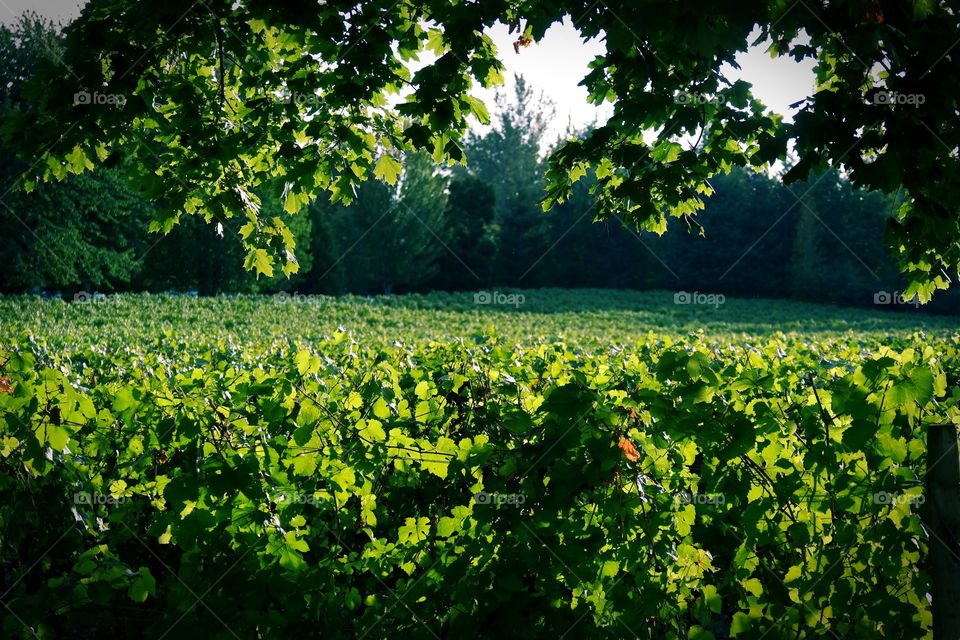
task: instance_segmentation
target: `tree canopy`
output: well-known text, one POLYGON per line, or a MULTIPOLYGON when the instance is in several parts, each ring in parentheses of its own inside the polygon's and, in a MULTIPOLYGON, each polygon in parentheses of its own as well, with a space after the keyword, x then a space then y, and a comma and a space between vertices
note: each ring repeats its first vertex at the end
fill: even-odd
POLYGON ((471 91, 501 82, 503 66, 485 30, 499 21, 511 25, 521 46, 542 37, 551 25, 568 15, 583 37, 604 36, 605 50, 583 82, 594 102, 613 102, 610 122, 555 150, 548 162, 544 208, 571 197, 574 183, 591 173, 598 219, 618 215, 641 228, 663 233, 670 217, 694 224, 713 176, 737 166, 760 168, 795 153, 798 160, 785 179, 800 181, 831 166, 844 172, 855 186, 907 195, 887 237, 910 284, 906 293, 926 299, 960 269, 960 166, 958 8, 956 0, 736 0, 467 1, 271 2, 260 0, 92 0, 66 29, 63 52, 53 50, 24 88, 25 106, 3 124, 9 142, 30 165, 24 176, 25 187, 91 169, 97 161, 126 168, 159 204, 152 228, 168 231, 187 213, 215 222, 241 217, 248 265, 259 273, 296 272, 295 239, 284 220, 327 191, 334 201, 350 201, 359 182, 373 175, 393 183, 401 170, 400 153, 427 150, 436 161, 461 162, 470 116, 486 123, 489 113, 471 91), (726 77, 738 54, 756 43, 768 43, 773 55, 815 60, 817 86, 790 123, 765 109, 746 82, 726 77), (258 194, 266 191, 281 195, 284 215, 264 216, 258 194))

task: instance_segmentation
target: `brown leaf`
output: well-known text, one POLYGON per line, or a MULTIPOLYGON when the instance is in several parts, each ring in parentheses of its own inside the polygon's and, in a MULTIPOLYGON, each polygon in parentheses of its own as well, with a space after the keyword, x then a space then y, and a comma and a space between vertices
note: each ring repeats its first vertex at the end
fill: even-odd
POLYGON ((868 7, 865 13, 865 20, 877 24, 882 24, 884 21, 884 16, 883 11, 878 0, 871 0, 871 7, 868 7))
POLYGON ((532 44, 533 40, 531 37, 525 35, 521 35, 513 44, 514 49, 516 54, 520 54, 520 47, 528 47, 532 44))
POLYGON ((9 377, 5 375, 0 379, 0 393, 13 393, 13 388, 10 384, 9 377))
POLYGON ((639 460, 640 454, 632 442, 626 438, 621 438, 619 441, 618 446, 623 453, 624 457, 631 461, 635 462, 639 460))

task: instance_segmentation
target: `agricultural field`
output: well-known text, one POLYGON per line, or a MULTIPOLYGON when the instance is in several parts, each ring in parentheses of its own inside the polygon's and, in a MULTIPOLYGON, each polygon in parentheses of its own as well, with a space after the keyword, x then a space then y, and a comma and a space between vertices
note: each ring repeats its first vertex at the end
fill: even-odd
POLYGON ((924 638, 930 634, 927 509, 923 491, 926 426, 960 419, 960 333, 955 318, 846 309, 771 300, 714 300, 714 304, 676 304, 673 292, 537 290, 379 297, 118 295, 71 301, 0 297, 0 493, 2 637, 40 637, 323 638, 924 638))

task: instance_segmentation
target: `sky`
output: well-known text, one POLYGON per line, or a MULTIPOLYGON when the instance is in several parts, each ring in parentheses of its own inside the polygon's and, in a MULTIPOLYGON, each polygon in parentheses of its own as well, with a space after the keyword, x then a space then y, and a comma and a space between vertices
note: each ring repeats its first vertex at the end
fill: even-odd
MULTIPOLYGON (((578 84, 588 72, 588 63, 598 54, 603 52, 603 42, 598 39, 583 41, 568 19, 551 27, 542 39, 515 53, 512 44, 517 36, 509 34, 506 25, 497 25, 488 32, 499 51, 506 68, 507 91, 511 90, 514 74, 521 74, 538 93, 554 104, 556 117, 546 137, 553 140, 564 134, 572 123, 577 130, 596 121, 603 122, 613 110, 610 104, 595 106, 587 102, 587 90, 578 84)), ((793 111, 788 106, 812 94, 814 86, 813 63, 799 64, 790 59, 771 59, 762 46, 754 48, 738 57, 741 70, 725 69, 724 73, 731 80, 743 79, 753 85, 754 95, 770 109, 790 119, 793 111)), ((0 22, 9 23, 28 8, 56 22, 67 22, 77 16, 86 0, 0 0, 0 22)), ((492 109, 492 91, 478 90, 477 94, 492 109)))
POLYGON ((82 6, 86 4, 86 0, 0 0, 0 23, 8 24, 15 19, 14 16, 18 16, 28 10, 34 11, 40 15, 56 22, 66 22, 78 16, 82 6))
MULTIPOLYGON (((541 39, 515 54, 512 44, 516 39, 516 34, 509 34, 507 26, 499 24, 489 31, 506 67, 507 89, 512 85, 514 74, 520 74, 539 92, 554 103, 558 117, 550 133, 563 134, 571 121, 575 128, 582 128, 598 119, 602 122, 612 111, 612 105, 606 103, 598 107, 587 102, 588 91, 578 83, 589 73, 588 64, 595 56, 604 52, 603 41, 597 38, 585 42, 567 17, 562 24, 554 24, 541 39)), ((803 65, 788 58, 772 59, 764 47, 758 46, 738 56, 737 61, 742 69, 724 68, 722 73, 732 81, 742 79, 752 84, 754 95, 770 109, 790 119, 795 111, 788 106, 812 95, 815 83, 812 60, 803 65)), ((492 92, 478 92, 488 105, 492 104, 492 92)))

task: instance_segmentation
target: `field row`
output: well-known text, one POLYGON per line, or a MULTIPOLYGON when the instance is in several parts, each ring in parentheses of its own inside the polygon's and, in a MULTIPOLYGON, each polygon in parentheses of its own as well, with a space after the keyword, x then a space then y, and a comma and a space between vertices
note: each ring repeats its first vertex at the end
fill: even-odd
MULTIPOLYGON (((503 314, 517 324, 456 340, 429 339, 451 329, 435 311, 430 322, 409 298, 392 313, 354 301, 329 303, 358 317, 375 316, 420 339, 364 339, 326 326, 345 323, 346 312, 311 323, 274 302, 120 298, 114 308, 30 301, 6 315, 22 334, 4 343, 0 376, 0 525, 4 637, 32 637, 27 626, 49 637, 322 637, 338 638, 437 637, 625 638, 927 637, 930 629, 923 478, 925 425, 959 418, 957 338, 909 333, 906 329, 755 336, 714 331, 687 336, 645 328, 626 344, 598 334, 563 343, 545 336, 570 330, 562 315, 503 314), (274 321, 303 329, 292 338, 272 334, 274 321), (181 328, 150 335, 167 322, 181 328)), ((609 322, 624 321, 639 310, 619 310, 609 322)), ((578 316, 585 327, 608 321, 578 316)))

